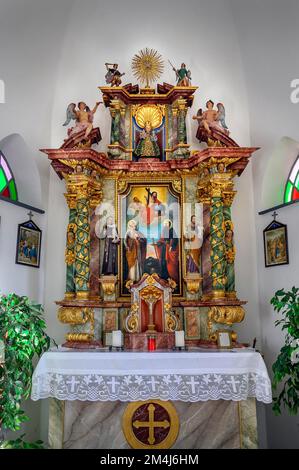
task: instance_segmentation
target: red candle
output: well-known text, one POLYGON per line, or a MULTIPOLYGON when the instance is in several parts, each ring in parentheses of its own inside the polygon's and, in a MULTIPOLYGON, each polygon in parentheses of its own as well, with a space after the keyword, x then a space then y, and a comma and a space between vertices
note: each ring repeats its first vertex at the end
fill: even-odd
POLYGON ((153 336, 149 336, 148 339, 148 349, 149 351, 153 351, 156 350, 156 338, 153 336))

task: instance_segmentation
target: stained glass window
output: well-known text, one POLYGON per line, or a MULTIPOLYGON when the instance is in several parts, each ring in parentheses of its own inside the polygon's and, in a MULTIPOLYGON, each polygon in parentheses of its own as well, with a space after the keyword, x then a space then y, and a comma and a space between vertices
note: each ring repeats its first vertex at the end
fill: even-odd
POLYGON ((3 196, 15 201, 17 201, 18 200, 16 184, 11 170, 3 154, 0 151, 0 196, 3 196))
POLYGON ((290 202, 297 200, 299 200, 299 156, 298 156, 290 172, 285 188, 284 201, 285 203, 290 202))

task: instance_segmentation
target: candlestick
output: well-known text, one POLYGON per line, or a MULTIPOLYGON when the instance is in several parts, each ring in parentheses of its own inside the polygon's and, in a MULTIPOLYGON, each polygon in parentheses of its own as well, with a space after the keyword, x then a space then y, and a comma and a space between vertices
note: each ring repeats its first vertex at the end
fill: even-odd
POLYGON ((107 332, 105 336, 105 345, 108 346, 112 346, 112 332, 107 332))
POLYGON ((175 331, 175 347, 184 348, 185 346, 185 332, 182 330, 178 331, 175 331))
POLYGON ((121 348, 122 346, 122 331, 120 330, 116 330, 112 332, 112 346, 114 347, 121 348))

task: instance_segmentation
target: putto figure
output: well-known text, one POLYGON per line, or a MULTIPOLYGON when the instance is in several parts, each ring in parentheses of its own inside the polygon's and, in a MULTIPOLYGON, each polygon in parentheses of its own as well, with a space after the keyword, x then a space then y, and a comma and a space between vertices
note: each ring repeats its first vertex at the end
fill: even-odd
POLYGON ((182 63, 180 68, 178 69, 177 69, 172 65, 170 61, 169 60, 170 65, 171 65, 173 70, 176 74, 177 80, 177 86, 187 86, 185 87, 191 86, 191 71, 189 70, 187 70, 185 63, 182 63))
POLYGON ((217 109, 214 109, 214 103, 212 100, 208 100, 206 104, 206 109, 203 113, 202 109, 198 109, 197 115, 193 116, 193 119, 198 121, 198 126, 197 137, 200 142, 206 142, 209 146, 213 146, 218 145, 228 147, 238 147, 238 145, 229 135, 230 133, 226 124, 225 117, 225 106, 221 103, 217 103, 217 109))
POLYGON ((204 127, 205 130, 211 135, 212 129, 217 129, 228 134, 228 129, 225 123, 225 109, 223 105, 219 102, 217 106, 218 110, 214 110, 214 103, 212 100, 208 100, 206 104, 207 111, 202 112, 202 109, 199 110, 196 116, 192 118, 198 120, 200 126, 204 127), (225 127, 221 124, 224 123, 225 127), (222 122, 220 123, 220 118, 222 122), (221 105, 220 110, 219 109, 221 105))
POLYGON ((68 126, 71 120, 75 120, 75 126, 68 129, 66 138, 61 148, 65 149, 70 148, 90 147, 93 144, 97 143, 101 140, 101 136, 99 128, 93 128, 93 119, 98 107, 102 102, 97 102, 92 111, 83 101, 78 103, 78 110, 75 103, 70 103, 67 108, 66 115, 66 120, 62 126, 68 126))
POLYGON ((111 87, 116 87, 120 86, 122 82, 121 77, 126 74, 125 73, 121 73, 118 69, 118 64, 114 63, 116 64, 105 63, 106 68, 107 72, 105 76, 106 83, 111 85, 111 87))

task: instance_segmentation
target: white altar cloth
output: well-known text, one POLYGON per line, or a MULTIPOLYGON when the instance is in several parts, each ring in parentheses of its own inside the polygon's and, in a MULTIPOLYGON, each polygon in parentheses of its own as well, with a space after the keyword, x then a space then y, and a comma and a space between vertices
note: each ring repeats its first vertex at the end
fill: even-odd
POLYGON ((186 402, 191 402, 223 399, 228 400, 238 401, 253 397, 264 403, 272 403, 271 384, 265 364, 260 354, 254 351, 200 352, 159 352, 124 352, 59 350, 55 349, 43 354, 33 374, 31 398, 35 400, 53 397, 60 400, 102 401, 133 401, 153 399, 170 400, 178 400, 186 402))

